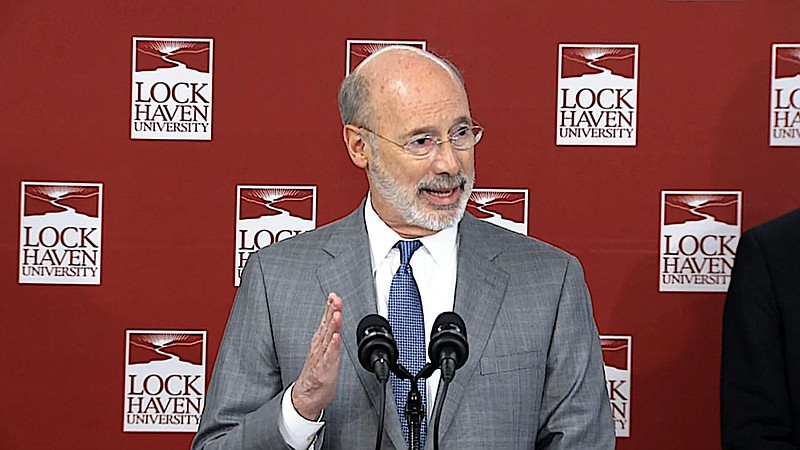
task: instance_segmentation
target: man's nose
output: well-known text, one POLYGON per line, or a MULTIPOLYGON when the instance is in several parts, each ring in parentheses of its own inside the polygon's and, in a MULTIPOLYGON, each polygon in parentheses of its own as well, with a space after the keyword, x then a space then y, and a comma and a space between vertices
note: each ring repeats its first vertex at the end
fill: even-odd
POLYGON ((444 142, 440 143, 434 153, 433 170, 438 174, 442 174, 446 173, 452 175, 458 173, 460 166, 460 161, 457 152, 461 151, 452 147, 451 143, 446 140, 444 142))

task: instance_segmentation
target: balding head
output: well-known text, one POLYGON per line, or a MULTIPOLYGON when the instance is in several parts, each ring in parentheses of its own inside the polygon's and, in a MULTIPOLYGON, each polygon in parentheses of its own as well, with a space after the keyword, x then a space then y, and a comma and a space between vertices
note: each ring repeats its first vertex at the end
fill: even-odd
POLYGON ((365 170, 369 181, 371 205, 383 222, 404 238, 426 236, 457 224, 464 212, 474 181, 474 146, 457 148, 453 146, 451 137, 472 126, 471 112, 462 79, 452 64, 427 52, 412 47, 390 47, 370 55, 343 83, 340 92, 340 110, 344 124, 343 136, 350 158, 356 166, 365 170), (420 142, 436 142, 433 151, 415 155, 412 149, 420 142))
POLYGON ((371 126, 374 112, 370 96, 374 89, 382 92, 391 84, 420 70, 441 70, 450 75, 460 86, 462 91, 466 91, 463 77, 457 67, 449 61, 433 54, 415 47, 405 46, 388 46, 377 51, 364 60, 359 66, 348 75, 342 83, 339 92, 339 111, 344 125, 371 126))

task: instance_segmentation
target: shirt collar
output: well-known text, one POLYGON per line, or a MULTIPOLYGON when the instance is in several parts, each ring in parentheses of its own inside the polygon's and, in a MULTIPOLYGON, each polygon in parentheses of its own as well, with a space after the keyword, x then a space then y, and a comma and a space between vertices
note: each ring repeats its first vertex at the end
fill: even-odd
MULTIPOLYGON (((373 274, 377 266, 388 254, 397 242, 403 238, 387 225, 376 213, 371 203, 371 197, 368 193, 365 205, 364 217, 371 249, 373 274)), ((457 225, 444 229, 431 235, 419 238, 425 248, 432 257, 435 263, 440 266, 448 263, 456 249, 457 235, 457 225)))

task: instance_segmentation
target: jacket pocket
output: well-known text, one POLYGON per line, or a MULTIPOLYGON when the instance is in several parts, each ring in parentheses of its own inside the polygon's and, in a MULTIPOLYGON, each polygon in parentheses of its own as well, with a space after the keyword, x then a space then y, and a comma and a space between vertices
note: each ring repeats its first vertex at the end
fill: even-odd
POLYGON ((499 356, 485 356, 480 359, 480 369, 481 375, 488 375, 531 368, 537 359, 538 351, 529 351, 525 352, 499 356))

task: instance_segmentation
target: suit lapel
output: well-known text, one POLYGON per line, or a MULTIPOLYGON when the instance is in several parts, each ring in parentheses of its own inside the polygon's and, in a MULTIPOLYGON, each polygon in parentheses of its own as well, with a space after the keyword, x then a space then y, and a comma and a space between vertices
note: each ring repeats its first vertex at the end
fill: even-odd
MULTIPOLYGON (((493 261, 501 252, 478 231, 478 220, 466 213, 460 225, 456 294, 454 310, 462 316, 467 327, 470 354, 467 362, 457 373, 449 388, 440 424, 440 442, 444 438, 467 391, 488 341, 496 318, 503 301, 508 281, 508 274, 497 266, 493 261)), ((362 369, 358 360, 358 350, 353 336, 358 322, 366 315, 377 313, 375 288, 371 270, 370 246, 365 226, 362 203, 361 207, 337 224, 337 228, 322 248, 333 258, 316 271, 321 288, 326 293, 335 292, 344 299, 342 332, 343 346, 368 396, 377 417, 381 392, 380 386, 373 374, 362 369)), ((385 430, 395 448, 400 449, 407 448, 394 400, 389 389, 387 403, 385 430)), ((433 426, 429 423, 429 435, 425 448, 433 448, 433 426)))
MULTIPOLYGON (((443 439, 467 391, 473 376, 477 376, 475 372, 488 341, 498 313, 503 302, 508 281, 508 274, 497 266, 492 260, 501 252, 485 235, 477 232, 478 220, 466 213, 460 225, 459 240, 456 295, 454 309, 463 319, 466 326, 470 352, 466 364, 456 372, 456 376, 450 385, 443 409, 440 426, 440 443, 443 439)), ((428 441, 432 449, 433 433, 432 423, 429 423, 429 437, 428 441)), ((477 392, 471 392, 470 395, 482 395, 477 392)))
MULTIPOLYGON (((358 358, 358 350, 355 339, 355 331, 358 323, 365 315, 377 313, 376 296, 371 263, 369 240, 366 231, 363 212, 364 203, 358 209, 336 225, 337 229, 322 248, 333 258, 317 270, 317 275, 321 288, 326 293, 335 292, 344 300, 342 328, 342 339, 345 352, 356 369, 355 371, 367 394, 377 417, 381 398, 381 387, 374 375, 361 368, 358 358)), ((405 449, 406 445, 400 426, 400 420, 389 389, 385 426, 385 431, 397 449, 405 449)))

